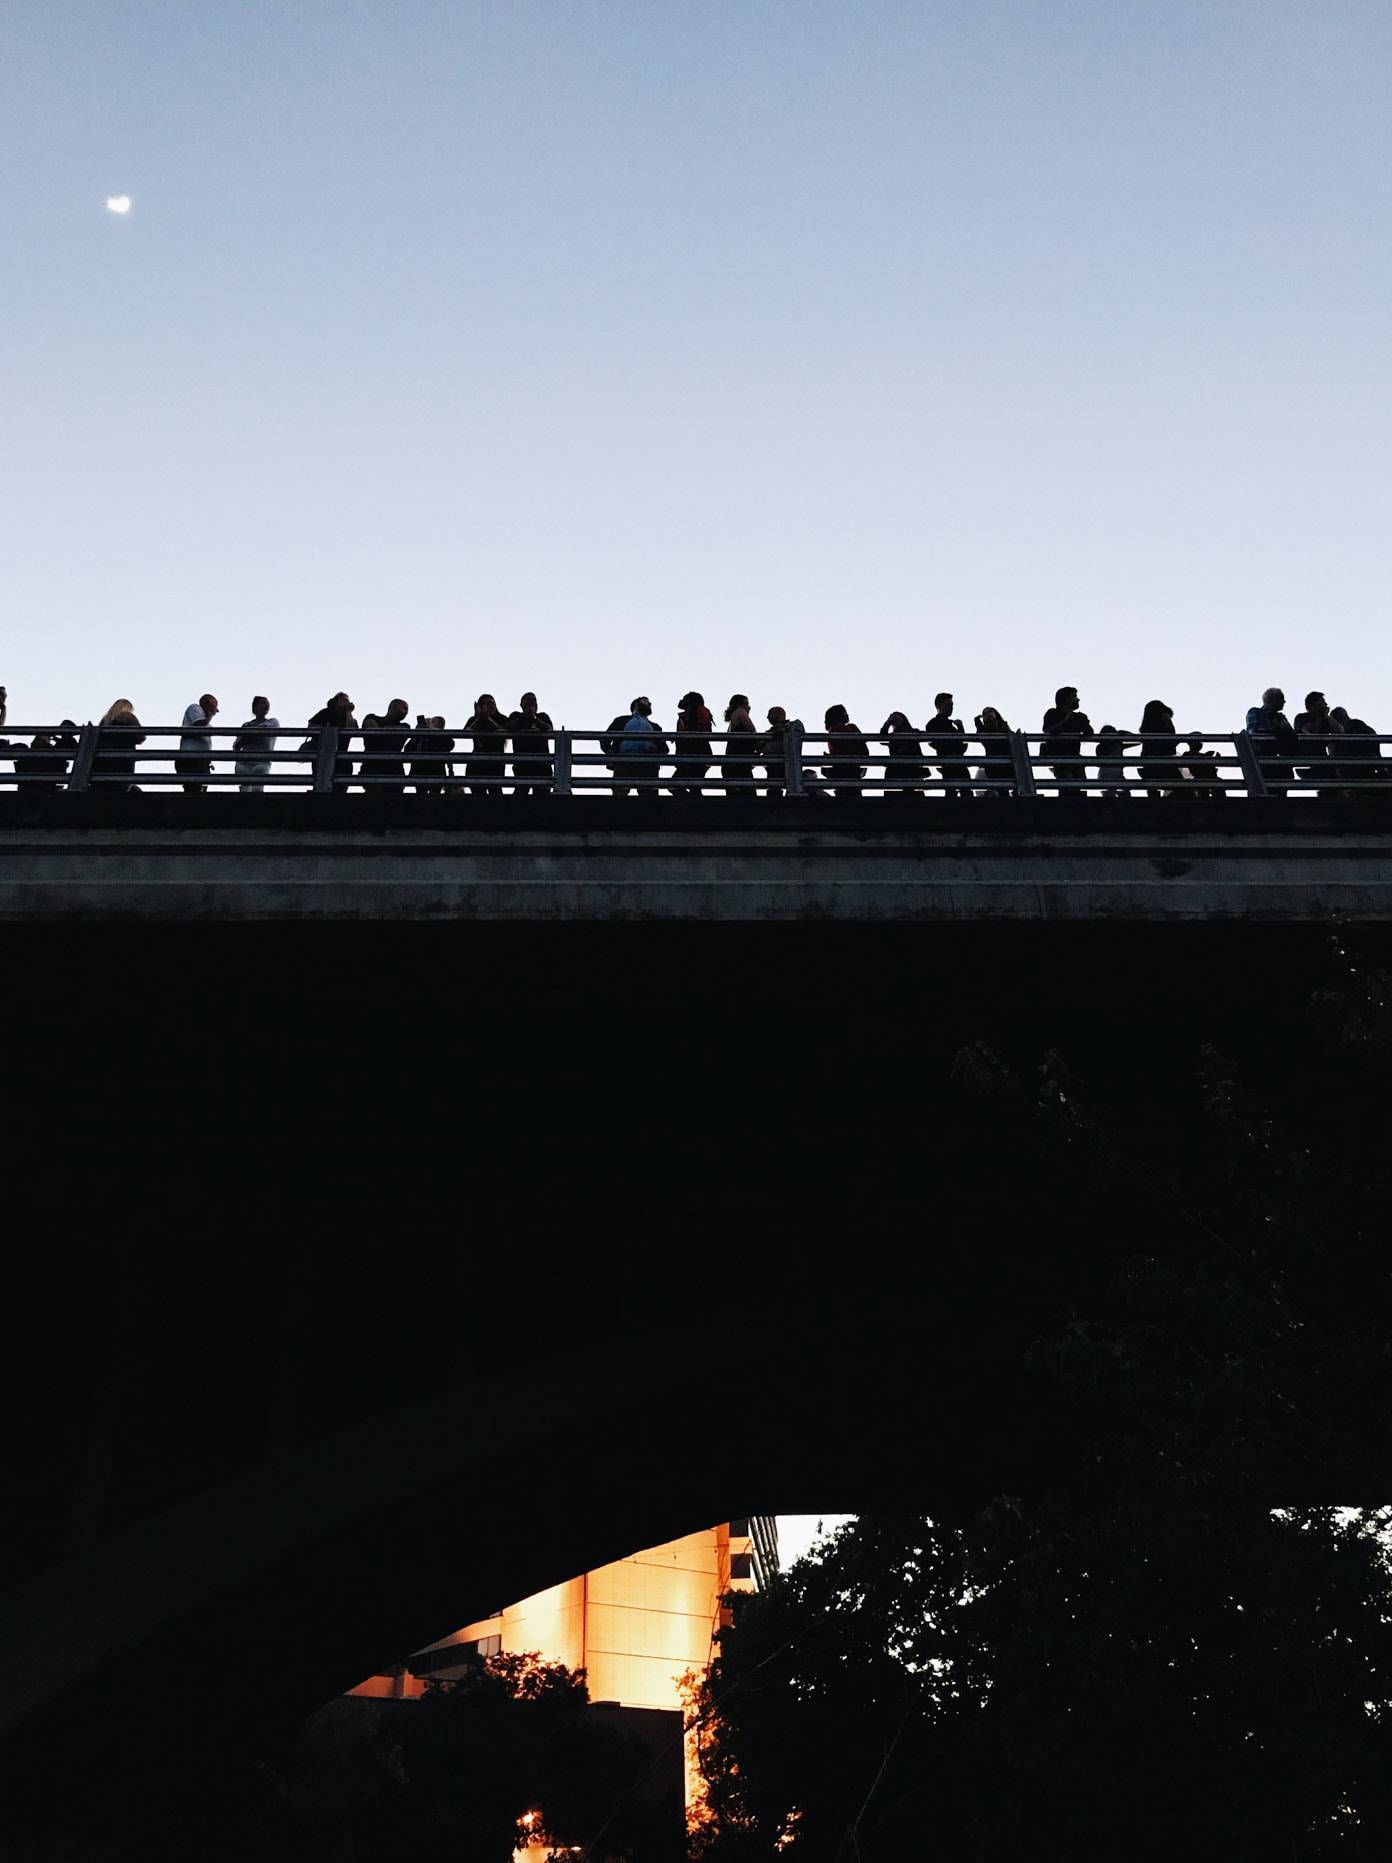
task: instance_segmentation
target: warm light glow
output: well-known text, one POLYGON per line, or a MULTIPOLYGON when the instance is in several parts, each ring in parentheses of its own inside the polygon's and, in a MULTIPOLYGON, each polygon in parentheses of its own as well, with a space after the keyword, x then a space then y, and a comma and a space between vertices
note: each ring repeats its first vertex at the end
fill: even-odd
POLYGON ((119 195, 107 198, 106 205, 111 212, 120 215, 126 214, 130 211, 132 203, 131 198, 127 195, 119 195))

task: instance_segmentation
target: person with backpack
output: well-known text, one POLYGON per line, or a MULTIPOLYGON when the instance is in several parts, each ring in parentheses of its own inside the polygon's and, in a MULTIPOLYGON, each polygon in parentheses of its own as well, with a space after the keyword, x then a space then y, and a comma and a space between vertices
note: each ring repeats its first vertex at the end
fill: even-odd
POLYGON ((701 694, 693 690, 685 694, 680 701, 674 749, 676 764, 672 786, 673 797, 694 798, 703 795, 702 785, 713 757, 709 736, 712 726, 712 715, 701 694))
POLYGON ((1281 767, 1294 759, 1297 746, 1296 733, 1284 713, 1285 695, 1281 688, 1271 687, 1263 692, 1261 705, 1248 708, 1245 719, 1245 729, 1256 755, 1269 793, 1286 795, 1290 771, 1281 767))
MULTIPOLYGON (((615 795, 657 796, 662 758, 666 755, 667 743, 651 720, 651 699, 641 695, 633 700, 630 714, 622 723, 616 742, 614 771, 616 778, 615 795)), ((605 744, 615 742, 611 737, 605 744)))

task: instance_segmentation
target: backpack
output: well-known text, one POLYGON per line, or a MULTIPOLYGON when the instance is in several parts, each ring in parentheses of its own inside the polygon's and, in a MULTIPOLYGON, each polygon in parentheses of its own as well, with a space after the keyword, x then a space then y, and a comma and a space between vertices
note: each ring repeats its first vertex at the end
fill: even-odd
POLYGON ((620 753, 621 735, 632 714, 626 713, 613 719, 607 733, 600 737, 600 753, 607 758, 616 758, 620 753))

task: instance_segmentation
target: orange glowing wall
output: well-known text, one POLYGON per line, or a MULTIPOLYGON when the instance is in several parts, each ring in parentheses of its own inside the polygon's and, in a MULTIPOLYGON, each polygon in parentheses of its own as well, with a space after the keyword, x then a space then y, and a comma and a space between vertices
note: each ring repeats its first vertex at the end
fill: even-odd
MULTIPOLYGON (((504 1653, 536 1652, 543 1659, 587 1671, 590 1699, 637 1707, 670 1709, 682 1707, 679 1678, 711 1661, 713 1633, 720 1623, 720 1596, 731 1588, 731 1538, 728 1521, 567 1580, 504 1609, 500 1614, 470 1623, 432 1647, 436 1652, 456 1643, 472 1646, 495 1637, 504 1653)), ((368 1678, 353 1694, 419 1695, 424 1687, 407 1667, 403 1674, 368 1678)))

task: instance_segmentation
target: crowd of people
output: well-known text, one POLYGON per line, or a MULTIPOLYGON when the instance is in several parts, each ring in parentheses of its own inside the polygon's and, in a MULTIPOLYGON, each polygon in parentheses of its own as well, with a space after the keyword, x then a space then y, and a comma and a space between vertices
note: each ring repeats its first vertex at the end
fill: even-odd
MULTIPOLYGON (((842 704, 826 709, 815 758, 802 759, 803 722, 775 704, 756 725, 748 695, 733 693, 719 727, 701 692, 683 694, 670 732, 654 720, 651 700, 640 694, 598 736, 598 754, 577 747, 577 773, 595 776, 605 767, 613 793, 626 797, 665 788, 674 798, 698 797, 713 788, 733 798, 782 797, 790 787, 829 798, 861 796, 873 762, 881 762, 881 794, 921 799, 931 787, 950 800, 1010 796, 1018 787, 1016 732, 998 708, 986 706, 964 727, 950 691, 936 694, 933 713, 920 728, 904 711, 892 711, 879 730, 885 756, 874 759, 867 736, 842 704)), ((555 787, 555 725, 531 691, 506 715, 486 692, 462 726, 448 726, 443 715, 411 714, 406 699, 393 698, 381 713, 356 714, 352 697, 340 690, 306 721, 304 743, 280 750, 280 739, 300 735, 272 715, 269 698, 257 695, 231 741, 232 774, 244 794, 262 791, 271 773, 301 759, 335 789, 412 790, 417 794, 544 796, 555 787)), ((1135 732, 1106 722, 1094 727, 1074 687, 1062 687, 1043 716, 1037 763, 1048 766, 1054 788, 1113 796, 1221 798, 1220 752, 1175 729, 1173 709, 1159 699, 1147 702, 1135 732)), ((1392 772, 1373 726, 1314 691, 1292 721, 1286 717, 1284 692, 1272 686, 1246 714, 1245 730, 1270 792, 1301 786, 1335 794, 1392 772)), ((136 788, 146 732, 130 700, 122 698, 101 717, 91 776, 104 788, 136 788)), ((80 726, 68 719, 24 745, 0 737, 0 757, 9 756, 28 789, 61 789, 79 746, 80 726)), ((213 779, 215 695, 206 692, 185 709, 173 761, 184 791, 201 794, 213 779)), ((0 730, 5 726, 9 696, 0 687, 0 730)), ((1244 776, 1225 743, 1232 780, 1244 776)))

